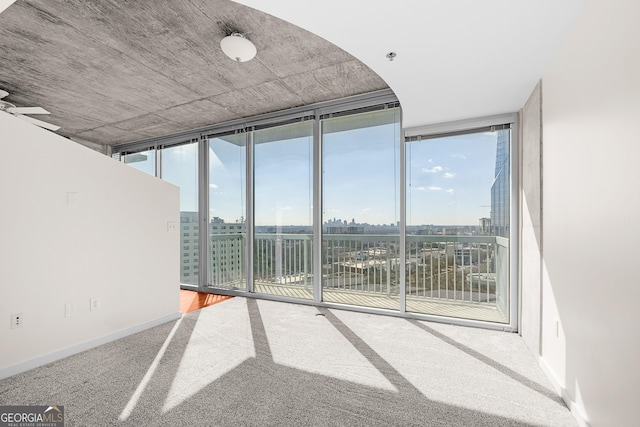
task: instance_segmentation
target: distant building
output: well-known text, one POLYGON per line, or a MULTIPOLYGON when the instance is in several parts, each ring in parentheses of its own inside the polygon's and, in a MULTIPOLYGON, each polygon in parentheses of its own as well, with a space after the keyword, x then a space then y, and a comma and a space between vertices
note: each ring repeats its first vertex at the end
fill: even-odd
MULTIPOLYGON (((246 232, 246 223, 227 223, 219 217, 214 217, 209 224, 209 262, 211 279, 216 285, 221 286, 226 282, 234 280, 243 270, 244 236, 246 232), (238 235, 237 237, 231 236, 223 237, 220 235, 238 235)), ((197 212, 180 212, 181 226, 181 245, 180 280, 182 284, 199 285, 199 240, 198 235, 199 225, 197 212)))
POLYGON ((481 234, 490 234, 491 232, 491 218, 480 218, 479 221, 479 229, 481 234))
POLYGON ((498 130, 497 135, 496 160, 495 169, 494 182, 491 188, 491 235, 509 237, 510 227, 510 196, 509 192, 510 188, 510 165, 509 159, 510 135, 510 130, 498 130))
POLYGON ((326 227, 326 233, 329 234, 364 234, 364 226, 354 225, 346 226, 330 226, 326 227))
POLYGON ((244 277, 244 259, 246 228, 246 224, 242 222, 228 223, 218 217, 213 217, 209 224, 209 265, 209 282, 218 287, 244 287, 242 281, 244 277))
POLYGON ((198 235, 199 231, 198 212, 180 212, 180 221, 181 225, 180 229, 181 235, 180 280, 182 284, 198 285, 199 272, 198 268, 199 256, 198 242, 199 240, 198 235))
POLYGON ((213 217, 209 225, 209 230, 210 234, 223 234, 246 233, 246 223, 227 223, 222 219, 218 217, 213 217))

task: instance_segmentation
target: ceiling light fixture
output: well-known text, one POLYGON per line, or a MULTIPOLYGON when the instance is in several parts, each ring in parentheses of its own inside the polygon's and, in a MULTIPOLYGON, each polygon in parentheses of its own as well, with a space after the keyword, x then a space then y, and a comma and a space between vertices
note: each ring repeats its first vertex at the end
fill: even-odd
POLYGON ((254 58, 257 52, 255 45, 241 34, 236 32, 234 32, 222 39, 220 43, 221 48, 228 57, 238 62, 245 62, 254 58))

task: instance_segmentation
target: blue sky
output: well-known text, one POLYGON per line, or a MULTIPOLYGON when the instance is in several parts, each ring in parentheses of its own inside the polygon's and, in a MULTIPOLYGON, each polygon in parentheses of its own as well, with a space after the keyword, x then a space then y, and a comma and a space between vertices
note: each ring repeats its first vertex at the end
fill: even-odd
POLYGON ((198 189, 197 170, 197 144, 188 144, 164 149, 162 155, 162 175, 163 179, 180 187, 180 196, 181 210, 186 211, 197 211, 198 207, 197 196, 198 189))
POLYGON ((234 143, 229 142, 222 139, 213 139, 209 141, 209 193, 210 217, 221 217, 227 222, 234 222, 246 216, 245 204, 246 196, 246 168, 245 164, 246 158, 246 150, 242 143, 244 135, 233 136, 234 143))
POLYGON ((323 207, 325 219, 337 218, 349 221, 353 219, 358 223, 381 224, 395 224, 399 219, 399 194, 397 190, 399 183, 399 126, 395 124, 385 125, 326 134, 323 143, 324 155, 323 159, 324 179, 323 207))
POLYGON ((442 225, 478 225, 478 218, 490 216, 491 195, 490 191, 494 176, 497 134, 489 132, 413 142, 407 145, 407 225, 429 224, 442 225))
MULTIPOLYGON (((478 225, 478 218, 490 216, 490 191, 493 180, 497 134, 489 132, 407 143, 407 225, 478 225)), ((335 218, 369 224, 390 224, 399 220, 399 168, 398 125, 390 124, 359 129, 329 133, 324 136, 323 178, 324 190, 323 199, 324 221, 335 218)), ((312 225, 312 137, 299 137, 255 145, 255 193, 256 225, 312 225)), ((230 223, 245 216, 245 147, 217 139, 210 141, 210 215, 220 217, 230 223)), ((163 154, 163 178, 181 187, 181 210, 197 210, 197 147, 193 144, 167 149, 163 154)), ((150 161, 130 164, 148 172, 154 170, 150 161)))
POLYGON ((255 165, 254 169, 255 195, 255 225, 312 225, 312 193, 313 189, 312 136, 259 144, 255 145, 255 165))

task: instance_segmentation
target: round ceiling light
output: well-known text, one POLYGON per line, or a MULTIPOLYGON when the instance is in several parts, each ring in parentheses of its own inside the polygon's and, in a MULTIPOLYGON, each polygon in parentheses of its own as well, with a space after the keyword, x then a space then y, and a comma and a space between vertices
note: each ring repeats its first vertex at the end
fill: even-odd
POLYGON ((228 57, 238 62, 245 62, 254 58, 257 52, 255 45, 249 40, 239 33, 232 33, 232 34, 223 38, 220 43, 221 48, 228 57))

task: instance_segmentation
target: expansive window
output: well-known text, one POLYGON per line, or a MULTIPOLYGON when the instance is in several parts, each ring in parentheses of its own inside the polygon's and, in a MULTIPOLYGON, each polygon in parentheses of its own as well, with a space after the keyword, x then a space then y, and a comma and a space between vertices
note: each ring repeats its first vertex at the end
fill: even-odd
POLYGON ((246 225, 246 134, 240 133, 209 139, 209 183, 208 264, 208 285, 215 288, 246 289, 245 277, 246 225))
POLYGON ((122 156, 123 162, 137 169, 152 175, 156 175, 156 164, 155 149, 151 149, 143 151, 134 153, 127 154, 122 156))
POLYGON ((253 264, 254 268, 254 288, 255 292, 310 299, 313 295, 312 288, 313 182, 313 121, 303 122, 256 131, 254 135, 254 217, 255 231, 253 264))
POLYGON ((163 149, 161 153, 162 163, 162 179, 172 183, 180 187, 180 234, 181 238, 180 245, 180 279, 182 284, 199 285, 199 225, 198 202, 198 147, 197 143, 193 143, 163 149))
POLYGON ((507 301, 509 291, 508 282, 509 179, 509 129, 471 133, 455 136, 423 139, 406 144, 407 183, 406 256, 406 311, 507 323, 509 317, 507 301))
POLYGON ((516 321, 511 304, 517 297, 509 277, 516 276, 510 261, 512 166, 511 116, 498 117, 401 130, 399 105, 389 94, 369 95, 359 99, 343 100, 219 125, 206 129, 146 143, 137 143, 116 151, 125 163, 151 174, 158 171, 162 178, 180 187, 180 283, 230 295, 250 292, 285 299, 297 298, 328 306, 340 304, 367 310, 381 309, 405 315, 438 316, 484 322, 501 328, 516 321))
POLYGON ((399 199, 400 143, 399 108, 385 110, 324 120, 322 125, 323 179, 322 279, 323 301, 392 309, 399 310, 399 218, 399 199))

